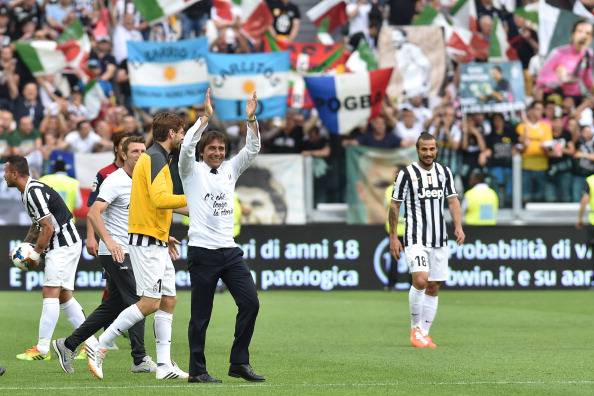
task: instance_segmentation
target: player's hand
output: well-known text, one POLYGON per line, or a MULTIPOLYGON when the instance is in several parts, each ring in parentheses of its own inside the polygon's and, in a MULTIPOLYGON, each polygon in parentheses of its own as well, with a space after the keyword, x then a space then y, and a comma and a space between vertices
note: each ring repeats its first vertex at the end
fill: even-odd
POLYGON ((114 241, 110 241, 106 243, 107 248, 110 252, 112 256, 113 260, 120 264, 124 262, 125 257, 125 253, 123 249, 119 244, 114 241))
POLYGON ((209 88, 208 88, 205 95, 204 106, 204 114, 205 116, 210 118, 214 112, 211 101, 211 96, 210 98, 211 93, 211 89, 209 88))
POLYGON ((98 245, 97 240, 93 237, 88 237, 85 242, 87 253, 93 256, 97 256, 98 254, 98 245))
POLYGON ((180 259, 180 255, 176 245, 180 245, 182 243, 179 241, 174 237, 170 236, 168 242, 168 250, 170 257, 173 261, 180 259))
POLYGON ((391 236, 390 238, 390 251, 393 257, 398 261, 403 250, 403 249, 402 245, 397 237, 392 238, 391 236))
POLYGON ((253 118, 257 109, 257 96, 255 91, 254 90, 252 97, 253 98, 248 99, 247 103, 246 104, 246 110, 247 118, 253 118))
POLYGON ((37 268, 39 265, 39 260, 33 260, 33 259, 29 257, 22 261, 22 263, 27 270, 31 270, 37 268))
POLYGON ((465 239, 465 235, 462 228, 460 227, 455 229, 454 233, 456 237, 456 241, 458 245, 462 245, 464 243, 465 239))

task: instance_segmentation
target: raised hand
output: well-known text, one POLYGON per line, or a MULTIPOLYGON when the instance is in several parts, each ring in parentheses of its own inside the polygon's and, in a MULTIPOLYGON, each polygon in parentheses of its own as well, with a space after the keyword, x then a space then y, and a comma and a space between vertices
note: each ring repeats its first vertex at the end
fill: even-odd
POLYGON ((211 90, 209 87, 205 95, 204 106, 204 110, 205 116, 206 116, 210 118, 214 112, 213 109, 211 102, 210 93, 211 95, 211 90))
POLYGON ((252 97, 252 98, 248 99, 248 100, 246 104, 246 110, 247 118, 252 120, 254 116, 257 109, 257 96, 255 91, 254 90, 252 97))

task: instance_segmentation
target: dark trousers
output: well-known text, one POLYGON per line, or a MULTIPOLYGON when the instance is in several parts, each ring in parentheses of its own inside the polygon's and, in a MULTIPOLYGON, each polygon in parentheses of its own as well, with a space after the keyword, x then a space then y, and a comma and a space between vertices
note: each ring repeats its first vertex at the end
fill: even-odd
POLYGON ((188 250, 188 263, 191 281, 191 316, 188 329, 188 335, 190 351, 189 375, 196 376, 207 372, 204 352, 206 333, 212 311, 214 295, 219 277, 226 284, 238 308, 235 327, 234 340, 231 350, 230 359, 230 364, 249 364, 249 345, 252 337, 259 308, 259 304, 256 288, 249 269, 243 260, 243 251, 239 248, 225 248, 213 250, 190 246, 188 250))
MULTIPOLYGON (((112 256, 103 255, 99 256, 102 265, 107 274, 109 280, 108 284, 108 296, 95 311, 88 316, 83 324, 78 328, 65 340, 65 344, 69 349, 74 350, 87 339, 103 327, 112 323, 122 311, 139 300, 139 298, 136 294, 136 287, 135 280, 129 256, 126 254, 124 262, 121 264, 113 261, 112 256)), ((135 364, 139 364, 146 355, 144 343, 145 322, 144 319, 129 329, 129 335, 132 352, 131 353, 135 364)))

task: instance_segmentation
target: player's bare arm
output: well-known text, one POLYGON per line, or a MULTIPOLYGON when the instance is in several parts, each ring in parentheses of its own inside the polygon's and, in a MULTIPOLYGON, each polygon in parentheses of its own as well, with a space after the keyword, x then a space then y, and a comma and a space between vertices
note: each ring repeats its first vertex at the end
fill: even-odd
POLYGON ((454 232, 458 245, 462 245, 465 240, 465 235, 462 227, 461 212, 461 208, 460 203, 456 195, 448 198, 448 207, 454 223, 454 232))
POLYGON ((255 115, 257 108, 257 96, 255 91, 254 91, 251 98, 247 100, 246 106, 246 110, 248 126, 258 135, 259 133, 257 126, 255 115))
POLYGON ((97 199, 90 208, 87 216, 93 227, 96 230, 110 252, 114 260, 119 263, 123 263, 125 256, 125 254, 121 246, 115 241, 113 239, 107 230, 101 214, 107 209, 108 203, 99 199, 97 199))
POLYGON ((39 229, 35 224, 32 224, 29 229, 25 237, 23 242, 34 243, 35 243, 39 235, 40 230, 39 229))
MULTIPOLYGON (((50 220, 50 216, 46 216, 39 221, 39 230, 36 239, 27 242, 33 243, 35 245, 34 249, 37 254, 31 256, 24 260, 24 264, 30 269, 35 268, 39 265, 40 260, 40 256, 46 249, 52 237, 54 231, 52 221, 50 220)), ((33 225, 32 228, 36 228, 33 225)))
POLYGON ((392 200, 389 211, 389 219, 390 233, 389 237, 390 243, 390 251, 393 257, 398 260, 403 249, 397 235, 397 227, 400 209, 401 202, 399 201, 392 200))

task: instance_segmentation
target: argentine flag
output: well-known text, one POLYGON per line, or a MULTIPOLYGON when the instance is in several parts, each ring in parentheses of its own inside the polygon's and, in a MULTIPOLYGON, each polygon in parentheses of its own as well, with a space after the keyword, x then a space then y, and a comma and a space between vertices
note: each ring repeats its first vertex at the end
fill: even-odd
POLYGON ((135 106, 140 107, 167 108, 202 104, 208 85, 208 73, 205 59, 208 52, 207 38, 202 38, 172 42, 143 42, 131 41, 127 42, 128 52, 128 69, 133 101, 135 106))
POLYGON ((381 113, 382 103, 388 83, 391 76, 392 68, 375 70, 326 76, 318 76, 304 77, 309 93, 324 125, 333 134, 348 134, 354 128, 381 113))
POLYGON ((214 99, 215 111, 219 119, 225 121, 246 119, 245 107, 246 101, 255 90, 257 92, 258 102, 257 117, 262 119, 271 118, 277 116, 283 117, 286 111, 287 103, 290 62, 289 52, 242 54, 220 54, 210 53, 207 59, 210 84, 214 99))

